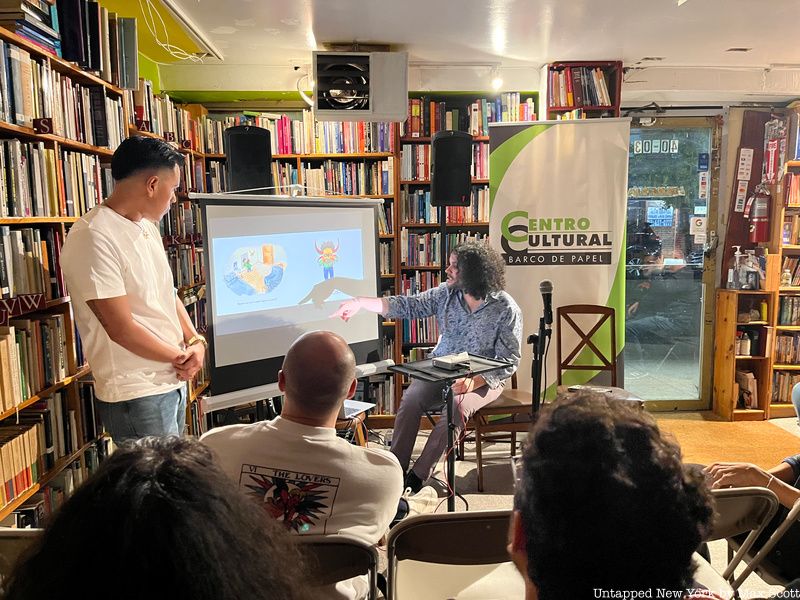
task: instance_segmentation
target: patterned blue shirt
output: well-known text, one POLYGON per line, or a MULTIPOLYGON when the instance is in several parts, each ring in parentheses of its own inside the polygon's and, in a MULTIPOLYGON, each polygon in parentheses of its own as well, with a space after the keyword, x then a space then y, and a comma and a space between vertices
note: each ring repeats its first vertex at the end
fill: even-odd
POLYGON ((462 291, 450 288, 445 282, 436 287, 413 296, 392 296, 387 298, 389 310, 386 316, 391 318, 414 319, 436 316, 440 334, 439 341, 430 356, 437 357, 466 351, 470 353, 511 362, 513 366, 482 374, 490 388, 496 388, 516 370, 520 359, 522 331, 522 315, 519 307, 511 296, 503 291, 490 293, 483 304, 474 312, 470 312, 462 291))

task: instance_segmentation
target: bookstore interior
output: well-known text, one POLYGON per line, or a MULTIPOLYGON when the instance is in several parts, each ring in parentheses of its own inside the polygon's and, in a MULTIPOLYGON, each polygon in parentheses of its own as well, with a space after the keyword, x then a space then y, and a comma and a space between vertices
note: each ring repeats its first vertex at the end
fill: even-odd
POLYGON ((0 0, 0 474, 0 526, 37 528, 114 449, 96 408, 94 375, 78 330, 79 316, 62 273, 61 252, 72 228, 113 193, 112 156, 122 141, 137 136, 165 141, 184 158, 174 202, 157 225, 177 296, 206 352, 204 365, 186 382, 186 435, 198 437, 216 426, 271 418, 279 409, 278 370, 288 347, 300 333, 326 328, 345 337, 363 370, 355 391, 356 415, 342 420, 340 434, 355 444, 385 446, 411 378, 401 365, 429 359, 440 340, 441 314, 411 319, 363 312, 349 324, 330 318, 344 301, 357 296, 414 296, 442 285, 451 251, 466 241, 488 244, 505 262, 505 287, 523 314, 513 388, 530 403, 472 417, 465 428, 467 458, 475 451, 480 472, 482 436, 514 411, 531 415, 534 397, 546 402, 575 385, 622 390, 652 412, 700 412, 713 423, 796 418, 800 378, 800 100, 800 55, 794 42, 795 3, 778 1, 769 13, 735 17, 726 32, 714 32, 722 0, 663 0, 629 15, 624 2, 577 2, 574 10, 540 1, 475 3, 459 16, 442 2, 371 3, 348 0, 337 4, 236 0, 199 2, 171 0, 0 0), (574 306, 602 308, 570 316, 574 306))

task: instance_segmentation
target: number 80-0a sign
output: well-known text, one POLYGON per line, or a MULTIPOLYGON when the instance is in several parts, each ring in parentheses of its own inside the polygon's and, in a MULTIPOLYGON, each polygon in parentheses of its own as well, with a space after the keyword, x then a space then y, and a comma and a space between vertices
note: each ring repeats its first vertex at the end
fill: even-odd
POLYGON ((672 139, 665 139, 657 140, 637 140, 633 141, 633 154, 677 154, 679 150, 679 144, 678 140, 672 139))

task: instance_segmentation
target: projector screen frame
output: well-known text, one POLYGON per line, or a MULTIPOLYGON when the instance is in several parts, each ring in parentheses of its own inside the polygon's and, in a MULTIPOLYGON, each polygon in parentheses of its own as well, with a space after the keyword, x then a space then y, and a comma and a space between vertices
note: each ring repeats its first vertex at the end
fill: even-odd
MULTIPOLYGON (((380 266, 379 261, 380 239, 378 229, 377 209, 384 203, 382 199, 356 198, 326 198, 314 196, 257 195, 230 193, 204 193, 190 192, 189 199, 198 201, 201 211, 204 232, 203 241, 203 254, 206 273, 206 302, 208 351, 210 374, 209 394, 214 395, 228 394, 256 387, 263 387, 276 383, 264 377, 265 373, 277 375, 285 356, 268 358, 216 367, 213 314, 214 308, 214 282, 210 275, 211 255, 211 241, 208 235, 207 206, 272 206, 293 208, 300 206, 331 208, 373 208, 373 226, 376 288, 373 295, 380 296, 380 266), (243 387, 235 384, 241 381, 251 382, 243 387)), ((382 360, 382 315, 375 315, 377 326, 377 338, 349 344, 355 356, 356 364, 367 364, 382 360)))

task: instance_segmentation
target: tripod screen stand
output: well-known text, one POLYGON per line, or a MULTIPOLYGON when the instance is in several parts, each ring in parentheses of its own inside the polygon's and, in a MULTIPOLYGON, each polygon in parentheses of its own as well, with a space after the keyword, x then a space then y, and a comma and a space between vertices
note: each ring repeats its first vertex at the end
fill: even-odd
POLYGON ((432 359, 428 359, 389 367, 389 370, 406 375, 412 379, 417 379, 431 383, 440 383, 442 387, 442 393, 443 403, 446 407, 447 423, 447 481, 449 488, 449 495, 447 499, 448 512, 455 512, 455 475, 454 434, 456 426, 454 420, 452 383, 458 379, 477 375, 501 368, 509 367, 510 363, 477 355, 469 354, 469 363, 452 370, 440 368, 433 366, 432 359))

